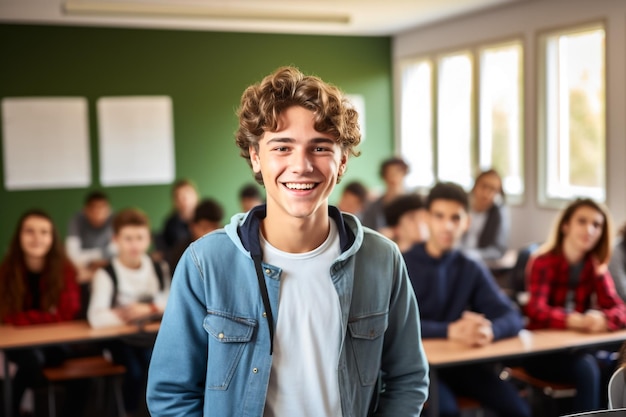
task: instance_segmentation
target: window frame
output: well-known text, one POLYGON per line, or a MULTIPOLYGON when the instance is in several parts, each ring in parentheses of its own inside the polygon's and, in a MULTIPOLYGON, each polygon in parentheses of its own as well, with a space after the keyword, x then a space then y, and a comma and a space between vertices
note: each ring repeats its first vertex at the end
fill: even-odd
POLYGON ((608 107, 607 72, 608 68, 607 53, 608 34, 606 22, 602 20, 595 20, 590 22, 542 31, 536 34, 537 52, 537 106, 537 157, 538 165, 536 170, 537 174, 537 203, 541 208, 561 209, 578 197, 586 197, 586 195, 571 195, 567 197, 553 197, 548 195, 549 168, 548 163, 548 149, 549 143, 548 139, 547 92, 548 65, 547 48, 548 39, 554 36, 561 36, 602 29, 604 33, 604 49, 603 54, 604 76, 604 96, 603 100, 604 112, 603 122, 604 126, 604 173, 603 198, 588 197, 605 204, 608 196, 608 136, 607 132, 608 122, 608 107))
MULTIPOLYGON (((525 69, 525 59, 526 43, 522 34, 495 40, 482 42, 474 44, 445 49, 409 56, 399 59, 396 74, 399 81, 398 90, 400 97, 398 101, 400 108, 398 115, 399 134, 396 146, 399 154, 404 156, 403 144, 406 139, 402 137, 404 128, 402 115, 403 95, 403 73, 408 65, 426 61, 431 62, 431 122, 432 162, 434 182, 428 186, 420 185, 414 187, 417 192, 426 192, 440 179, 439 172, 439 127, 438 123, 439 115, 439 75, 440 71, 439 60, 443 57, 463 53, 469 53, 471 61, 472 81, 471 90, 470 125, 470 169, 472 173, 472 181, 479 172, 486 168, 480 166, 479 156, 480 152, 480 98, 481 54, 483 50, 501 46, 519 44, 521 52, 519 66, 520 70, 519 103, 520 114, 519 127, 520 148, 522 153, 520 164, 520 176, 522 183, 522 194, 506 194, 507 205, 520 205, 524 203, 528 189, 525 156, 526 141, 525 132, 526 121, 525 108, 525 88, 527 81, 527 77, 525 69)), ((471 186, 467 191, 471 191, 471 186)))

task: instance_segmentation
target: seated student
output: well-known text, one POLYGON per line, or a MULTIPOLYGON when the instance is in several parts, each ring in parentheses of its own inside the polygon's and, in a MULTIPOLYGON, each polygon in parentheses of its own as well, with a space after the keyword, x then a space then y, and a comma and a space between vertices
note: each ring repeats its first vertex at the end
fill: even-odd
POLYGON ((507 208, 504 203, 505 196, 500 175, 493 168, 480 173, 477 177, 470 193, 470 225, 462 240, 461 245, 467 253, 484 260, 494 260, 502 257, 507 249, 510 226, 510 222, 507 208))
MULTIPOLYGON (((168 268, 162 264, 153 262, 147 254, 150 243, 150 227, 148 219, 144 213, 135 209, 126 209, 119 212, 113 219, 114 241, 118 248, 118 253, 107 267, 98 270, 94 277, 90 302, 87 314, 90 325, 95 328, 120 325, 142 321, 154 315, 162 314, 165 308, 169 291, 170 276, 168 268)), ((124 381, 124 400, 127 413, 137 411, 144 387, 152 344, 115 342, 107 344, 115 362, 123 364, 127 369, 124 381)))
POLYGON ((368 203, 368 190, 360 181, 352 181, 344 187, 339 201, 337 206, 340 211, 353 214, 361 220, 362 214, 368 203))
POLYGON ((626 301, 626 224, 624 224, 620 230, 618 239, 613 249, 609 264, 609 271, 613 279, 616 291, 623 301, 626 301))
POLYGON ((168 262, 174 269, 180 258, 190 243, 211 232, 221 227, 224 215, 223 207, 215 200, 211 199, 203 199, 196 208, 193 219, 190 225, 191 233, 191 237, 187 242, 182 242, 172 251, 172 255, 168 262))
POLYGON ((171 256, 171 251, 181 242, 188 241, 191 235, 189 224, 192 219, 199 199, 196 187, 189 179, 182 179, 175 182, 172 189, 172 197, 174 208, 173 212, 169 215, 164 224, 160 239, 157 243, 158 249, 162 254, 165 260, 171 256))
POLYGON ((389 232, 383 213, 384 205, 390 202, 396 197, 405 193, 405 189, 404 180, 409 170, 409 166, 403 159, 396 157, 392 157, 382 162, 379 173, 385 184, 385 190, 383 195, 376 200, 369 204, 363 213, 362 218, 363 225, 387 235, 389 232))
POLYGON ((245 185, 240 189, 239 194, 239 201, 242 212, 247 212, 253 208, 259 205, 264 204, 264 200, 260 189, 255 183, 250 183, 245 185))
MULTIPOLYGON (((66 255, 52 220, 45 212, 38 210, 30 210, 23 214, 12 237, 8 251, 0 265, 0 322, 4 324, 20 325, 28 325, 66 321, 75 319, 80 309, 80 291, 76 280, 77 274, 76 269, 66 255)), ((14 416, 19 415, 19 406, 26 388, 44 386, 45 380, 41 368, 60 364, 69 354, 69 347, 63 346, 25 349, 13 350, 6 352, 7 359, 18 366, 13 382, 12 403, 14 416)), ((79 401, 69 401, 65 403, 66 410, 63 415, 73 415, 79 411, 83 404, 79 401)))
POLYGON ((83 282, 90 282, 96 270, 106 264, 115 251, 112 241, 112 230, 111 226, 112 214, 110 205, 107 195, 99 191, 93 191, 87 195, 82 211, 76 213, 69 223, 65 245, 68 255, 78 270, 78 281, 83 282))
POLYGON ((391 231, 392 239, 403 253, 409 250, 414 244, 424 242, 428 237, 427 211, 423 200, 421 196, 417 194, 408 194, 398 197, 385 206, 384 211, 386 222, 391 231))
MULTIPOLYGON (((468 198, 466 192, 459 185, 451 183, 438 183, 431 190, 426 201, 429 236, 425 243, 415 245, 403 254, 412 284, 419 302, 422 333, 422 338, 445 338, 471 346, 483 346, 499 339, 515 336, 522 327, 522 319, 509 300, 500 290, 486 268, 481 263, 454 249, 468 225, 468 198)), ((498 374, 492 367, 484 365, 468 365, 444 369, 439 371, 439 407, 441 416, 460 416, 455 396, 465 396, 478 400, 482 406, 503 417, 530 416, 529 405, 520 398, 516 389, 510 382, 501 380, 498 374)))
MULTIPOLYGON (((607 209, 590 199, 578 199, 565 208, 557 218, 556 226, 546 242, 533 256, 529 263, 528 278, 529 301, 525 306, 529 329, 540 329, 544 328, 567 329, 590 333, 613 331, 626 325, 626 308, 616 292, 606 265, 610 257, 610 219, 607 209)), ((599 365, 593 355, 583 350, 569 353, 550 354, 525 360, 524 365, 530 374, 541 379, 574 384, 577 391, 572 412, 580 412, 598 409, 601 405, 601 395, 605 399, 606 381, 602 381, 599 365)))

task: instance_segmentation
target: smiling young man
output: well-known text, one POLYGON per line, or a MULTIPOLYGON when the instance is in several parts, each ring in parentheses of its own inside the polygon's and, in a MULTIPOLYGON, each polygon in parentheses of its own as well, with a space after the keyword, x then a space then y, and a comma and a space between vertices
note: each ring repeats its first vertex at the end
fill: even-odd
MULTIPOLYGON (((456 249, 459 242, 468 225, 468 195, 459 185, 452 183, 438 183, 431 190, 426 201, 429 236, 425 243, 416 245, 403 254, 406 262, 412 284, 419 302, 423 338, 445 338, 471 346, 484 346, 495 340, 515 336, 522 327, 521 317, 497 286, 485 267, 456 249)), ((460 416, 455 397, 459 395, 476 399, 486 408, 503 417, 527 417, 531 415, 528 405, 519 396, 515 388, 507 381, 502 381, 492 367, 480 365, 472 365, 443 369, 439 372, 439 402, 440 416, 460 416)))
POLYGON ((327 199, 345 171, 347 160, 361 140, 356 113, 338 89, 313 76, 306 76, 293 67, 281 68, 244 92, 239 111, 239 127, 236 136, 241 155, 248 161, 258 182, 265 185, 267 204, 235 216, 229 225, 192 243, 179 263, 151 362, 147 398, 153 416, 237 416, 366 417, 375 407, 380 415, 418 416, 427 395, 428 367, 421 343, 417 306, 400 253, 391 241, 361 226, 356 218, 329 205, 327 199), (378 395, 379 382, 384 383, 385 389, 378 395))

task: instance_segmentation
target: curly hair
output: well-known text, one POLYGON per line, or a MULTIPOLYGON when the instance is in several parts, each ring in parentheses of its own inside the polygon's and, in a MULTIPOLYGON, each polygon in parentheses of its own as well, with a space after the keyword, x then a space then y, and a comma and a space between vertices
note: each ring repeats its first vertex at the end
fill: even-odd
MULTIPOLYGON (((258 144, 264 133, 278 130, 279 116, 286 109, 293 106, 299 106, 314 112, 314 127, 317 132, 333 135, 343 151, 357 157, 360 153, 355 148, 360 143, 361 137, 357 113, 350 102, 338 88, 323 81, 315 76, 306 76, 295 67, 281 67, 258 83, 248 87, 243 93, 237 114, 239 118, 239 127, 236 133, 236 142, 240 150, 240 154, 252 167, 249 150, 251 146, 258 150, 258 144)), ((259 184, 263 184, 262 174, 256 173, 255 178, 259 184)))

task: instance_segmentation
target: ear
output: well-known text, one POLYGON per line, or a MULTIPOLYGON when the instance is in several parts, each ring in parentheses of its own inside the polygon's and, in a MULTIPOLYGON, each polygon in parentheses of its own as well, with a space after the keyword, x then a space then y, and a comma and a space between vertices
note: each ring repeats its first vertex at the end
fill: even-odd
POLYGON ((471 223, 471 217, 470 215, 466 213, 465 215, 465 219, 463 229, 463 233, 468 232, 466 231, 470 229, 469 228, 471 223))
POLYGON ((341 158, 338 173, 338 177, 341 178, 344 174, 346 170, 347 166, 348 156, 346 152, 343 152, 341 158))
POLYGON ((252 168, 255 173, 259 173, 261 170, 260 158, 258 152, 258 150, 253 146, 249 146, 249 150, 251 165, 252 168))

